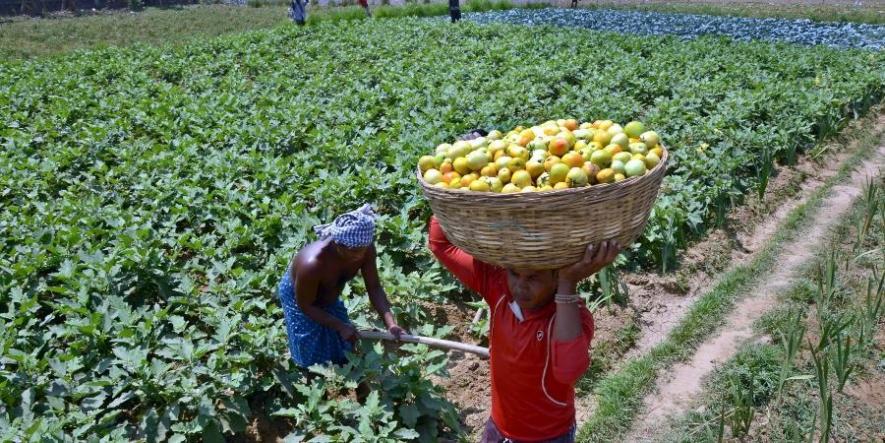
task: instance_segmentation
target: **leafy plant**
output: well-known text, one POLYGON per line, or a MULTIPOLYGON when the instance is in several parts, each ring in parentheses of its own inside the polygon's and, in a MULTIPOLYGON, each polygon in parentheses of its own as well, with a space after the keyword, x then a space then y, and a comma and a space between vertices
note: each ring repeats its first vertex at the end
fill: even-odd
MULTIPOLYGON (((458 415, 454 408, 442 395, 441 390, 432 383, 428 377, 432 375, 445 375, 445 368, 448 362, 443 351, 430 349, 425 345, 409 344, 401 347, 405 353, 397 356, 382 354, 380 345, 376 345, 373 355, 367 355, 365 367, 361 370, 375 386, 389 398, 391 407, 395 409, 404 424, 418 431, 421 441, 433 440, 437 438, 439 429, 444 426, 456 433, 459 428, 458 415)), ((443 336, 452 331, 451 327, 436 329, 428 325, 417 331, 423 336, 443 336)))
POLYGON ((789 325, 786 333, 779 331, 780 337, 780 343, 783 349, 783 360, 781 364, 778 387, 778 402, 780 402, 781 396, 785 382, 789 379, 789 375, 792 370, 795 358, 801 347, 805 332, 804 315, 799 311, 789 325))
POLYGON ((847 379, 853 370, 853 365, 851 360, 852 350, 852 342, 850 336, 846 335, 844 337, 840 336, 835 342, 835 349, 831 348, 830 351, 831 365, 837 377, 838 384, 837 387, 837 392, 842 392, 847 379))
POLYGON ((757 169, 757 195, 759 199, 762 199, 767 188, 770 176, 773 172, 774 166, 772 155, 769 149, 763 148, 760 158, 760 163, 757 169))
MULTIPOLYGON (((345 367, 315 366, 310 369, 315 376, 293 385, 302 398, 294 406, 277 410, 273 415, 292 419, 297 430, 287 438, 296 441, 334 435, 337 441, 354 442, 392 442, 417 439, 424 441, 436 438, 441 427, 445 426, 453 432, 458 431, 457 415, 452 405, 442 397, 441 391, 428 380, 427 376, 443 373, 447 360, 441 351, 430 351, 425 345, 404 345, 401 353, 386 353, 381 343, 377 343, 359 356, 352 356, 345 367), (364 400, 356 401, 341 393, 356 389, 362 383, 371 391, 364 400)), ((426 328, 420 333, 431 336, 446 333, 446 329, 435 331, 431 328, 426 328)))
POLYGON ((477 314, 470 326, 470 331, 473 336, 479 339, 487 338, 489 333, 490 321, 489 321, 491 313, 487 305, 484 301, 467 302, 471 308, 477 309, 477 314))
POLYGON ((820 336, 816 350, 823 351, 833 343, 838 342, 839 338, 846 329, 854 323, 854 317, 850 315, 822 315, 823 321, 820 327, 820 336))
POLYGON ((866 348, 872 345, 877 328, 879 318, 882 314, 885 307, 885 272, 878 276, 878 270, 874 268, 872 271, 872 275, 867 277, 861 309, 860 321, 858 322, 859 336, 858 344, 862 347, 866 348))
POLYGON ((829 362, 825 357, 821 355, 819 350, 812 348, 811 351, 815 367, 820 405, 819 411, 821 427, 820 432, 820 443, 826 443, 829 441, 832 424, 832 414, 833 410, 832 399, 832 394, 830 391, 828 382, 829 372, 829 362))
POLYGON ((824 263, 818 265, 818 273, 816 277, 818 288, 818 292, 815 301, 817 308, 819 322, 823 325, 823 315, 829 311, 829 305, 839 290, 837 275, 838 266, 835 249, 832 249, 823 262, 824 263))
POLYGON ((595 307, 602 303, 607 305, 613 302, 621 304, 625 303, 628 296, 628 290, 625 283, 619 279, 616 267, 617 261, 614 266, 608 266, 599 271, 595 276, 601 293, 597 303, 592 303, 595 307))
POLYGON ((880 188, 873 179, 868 179, 864 187, 863 199, 865 203, 865 210, 860 229, 857 230, 858 239, 857 244, 861 245, 869 232, 876 217, 882 209, 882 205, 885 200, 879 193, 880 188))
POLYGON ((725 403, 720 403, 720 409, 718 418, 717 437, 717 443, 723 443, 725 435, 726 419, 725 403))
POLYGON ((742 437, 748 434, 755 415, 753 394, 752 390, 746 390, 738 381, 731 383, 732 392, 731 390, 732 409, 728 419, 732 434, 736 437, 742 437))

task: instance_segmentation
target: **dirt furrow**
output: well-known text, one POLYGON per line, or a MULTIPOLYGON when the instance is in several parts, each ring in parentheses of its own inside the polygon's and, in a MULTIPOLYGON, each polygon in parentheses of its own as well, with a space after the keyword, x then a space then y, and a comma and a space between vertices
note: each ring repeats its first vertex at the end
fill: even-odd
POLYGON ((637 419, 626 441, 651 441, 661 431, 663 419, 684 413, 701 389, 704 378, 718 365, 734 356, 741 344, 755 338, 752 327, 753 323, 775 305, 777 294, 788 288, 804 267, 821 248, 825 248, 827 233, 848 213, 854 200, 862 194, 865 181, 880 174, 885 165, 885 145, 881 145, 870 160, 863 163, 854 171, 846 184, 834 186, 832 192, 824 201, 817 213, 813 215, 808 228, 785 246, 778 257, 777 264, 736 306, 717 335, 702 343, 688 362, 676 366, 665 376, 660 379, 655 390, 645 398, 645 414, 637 419))

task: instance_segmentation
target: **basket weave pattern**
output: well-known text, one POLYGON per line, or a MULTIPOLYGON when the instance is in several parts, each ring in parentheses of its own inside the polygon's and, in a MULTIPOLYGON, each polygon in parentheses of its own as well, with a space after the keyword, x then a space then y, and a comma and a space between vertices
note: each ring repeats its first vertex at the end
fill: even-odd
POLYGON ((660 163, 644 175, 615 183, 552 191, 505 194, 497 193, 484 193, 436 187, 425 182, 418 169, 417 176, 434 214, 451 243, 464 250, 477 259, 497 266, 528 269, 557 269, 576 262, 582 257, 587 245, 616 238, 624 249, 642 233, 665 174, 668 155, 665 147, 660 163))

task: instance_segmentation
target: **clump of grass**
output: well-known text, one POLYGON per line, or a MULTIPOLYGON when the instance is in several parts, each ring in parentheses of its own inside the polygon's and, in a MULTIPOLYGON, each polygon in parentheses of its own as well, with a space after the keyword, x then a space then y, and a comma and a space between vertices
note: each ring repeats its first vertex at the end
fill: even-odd
POLYGON ((276 6, 280 7, 289 5, 289 1, 285 0, 247 0, 246 5, 252 8, 258 8, 276 6))
POLYGON ((852 352, 857 348, 852 348, 852 341, 849 335, 844 336, 835 341, 836 346, 831 348, 831 365, 837 377, 837 392, 842 393, 845 385, 849 376, 854 371, 854 365, 852 361, 852 352))
MULTIPOLYGON (((717 429, 714 431, 718 441, 724 439, 726 424, 734 438, 744 438, 748 434, 757 415, 755 408, 768 400, 778 388, 778 374, 781 369, 781 355, 775 347, 764 345, 752 345, 738 353, 730 362, 713 374, 707 386, 716 386, 717 393, 710 411, 719 411, 716 415, 717 429)), ((700 428, 706 428, 710 423, 704 420, 700 428)))
POLYGON ((868 179, 865 184, 864 188, 863 199, 866 210, 864 211, 863 220, 857 232, 858 234, 857 245, 862 246, 877 216, 882 208, 882 205, 885 200, 880 194, 879 187, 873 179, 868 179))
POLYGON ((548 3, 542 3, 544 2, 540 3, 528 3, 521 6, 522 8, 531 10, 538 9, 543 9, 551 7, 552 5, 548 3))
POLYGON ((515 8, 512 2, 508 0, 468 0, 464 6, 463 9, 468 12, 482 12, 496 10, 503 10, 515 8))
POLYGON ((779 331, 780 335, 780 342, 783 354, 779 376, 777 393, 778 403, 781 401, 782 397, 783 388, 793 369, 795 358, 799 351, 806 331, 804 320, 804 316, 802 312, 795 315, 785 331, 779 331))
POLYGON ((832 394, 830 390, 828 382, 829 374, 829 362, 825 356, 821 356, 809 340, 809 346, 814 363, 820 403, 819 412, 819 420, 821 424, 821 430, 820 443, 828 443, 830 436, 830 431, 832 427, 832 394))
POLYGON ((401 6, 381 6, 373 10, 373 17, 378 18, 418 17, 428 17, 448 15, 448 4, 440 3, 418 4, 412 3, 401 6))
POLYGON ((156 45, 180 43, 200 38, 210 38, 226 34, 275 27, 288 22, 285 7, 244 8, 221 5, 202 5, 190 7, 148 8, 135 14, 125 11, 98 15, 53 19, 15 19, 0 26, 0 57, 7 59, 22 59, 55 55, 77 50, 140 44, 156 45))
POLYGON ((873 269, 872 275, 868 277, 864 293, 863 307, 861 314, 859 328, 859 342, 862 347, 870 347, 873 343, 879 317, 885 312, 885 271, 880 275, 877 269, 873 269))
POLYGON ((732 386, 732 392, 731 396, 733 409, 729 417, 730 426, 734 437, 741 438, 747 435, 752 425, 753 420, 755 416, 753 391, 746 390, 735 382, 732 386))
POLYGON ((326 22, 348 21, 365 19, 367 16, 365 10, 359 6, 347 6, 343 7, 320 10, 309 11, 307 18, 306 23, 310 25, 326 22))

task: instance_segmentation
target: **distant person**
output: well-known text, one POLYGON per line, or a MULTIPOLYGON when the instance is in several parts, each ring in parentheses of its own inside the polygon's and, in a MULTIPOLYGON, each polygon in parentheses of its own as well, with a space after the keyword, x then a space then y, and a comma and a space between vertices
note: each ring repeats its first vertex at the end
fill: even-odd
POLYGON ((368 3, 368 0, 358 0, 358 2, 364 9, 367 15, 367 17, 371 17, 371 14, 368 3))
POLYGON ((306 15, 306 0, 291 0, 290 11, 290 15, 297 25, 301 26, 305 25, 306 15))
POLYGON ((307 245, 296 254, 280 281, 278 293, 283 309, 291 357, 297 365, 303 368, 326 363, 342 364, 346 362, 346 352, 351 350, 359 335, 349 319, 347 310, 340 297, 345 284, 354 278, 357 273, 361 274, 372 305, 381 317, 388 331, 398 339, 406 331, 398 326, 390 310, 390 304, 379 279, 374 245, 375 215, 369 204, 338 217, 332 223, 314 227, 320 239, 307 245))
POLYGON ((459 3, 459 0, 449 0, 449 10, 452 23, 459 21, 461 19, 461 15, 459 3))

